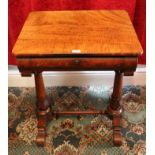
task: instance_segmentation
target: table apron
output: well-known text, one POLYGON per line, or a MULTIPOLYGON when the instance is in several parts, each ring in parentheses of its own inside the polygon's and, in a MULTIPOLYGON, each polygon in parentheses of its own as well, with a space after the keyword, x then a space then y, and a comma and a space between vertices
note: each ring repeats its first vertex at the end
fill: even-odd
POLYGON ((47 71, 102 71, 106 70, 125 71, 131 71, 131 72, 135 71, 137 64, 137 57, 105 57, 97 58, 99 57, 95 58, 17 58, 17 65, 20 71, 28 71, 33 72, 40 71, 38 72, 47 71))

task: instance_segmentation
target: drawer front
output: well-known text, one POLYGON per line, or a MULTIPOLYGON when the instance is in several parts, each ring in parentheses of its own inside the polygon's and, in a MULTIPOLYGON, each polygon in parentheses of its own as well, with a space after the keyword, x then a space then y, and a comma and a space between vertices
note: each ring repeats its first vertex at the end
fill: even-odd
POLYGON ((106 57, 102 58, 18 58, 17 60, 17 64, 19 69, 35 71, 37 70, 40 71, 69 71, 81 71, 88 70, 92 71, 110 70, 116 70, 129 71, 133 71, 136 69, 137 63, 137 57, 114 57, 106 57))

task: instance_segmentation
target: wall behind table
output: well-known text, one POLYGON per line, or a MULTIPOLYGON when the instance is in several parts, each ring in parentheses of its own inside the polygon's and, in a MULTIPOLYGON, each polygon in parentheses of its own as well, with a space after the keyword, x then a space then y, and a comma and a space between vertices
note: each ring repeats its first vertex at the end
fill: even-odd
POLYGON ((9 34, 8 39, 9 39, 8 44, 9 42, 9 50, 8 52, 9 64, 16 64, 14 56, 12 54, 12 49, 24 23, 24 22, 30 11, 47 10, 78 10, 107 9, 122 9, 127 10, 129 14, 132 21, 134 25, 140 41, 144 50, 144 54, 143 55, 139 57, 139 63, 145 64, 146 62, 146 10, 146 0, 107 0, 56 0, 9 0, 9 10, 8 14, 9 30, 8 29, 9 34))

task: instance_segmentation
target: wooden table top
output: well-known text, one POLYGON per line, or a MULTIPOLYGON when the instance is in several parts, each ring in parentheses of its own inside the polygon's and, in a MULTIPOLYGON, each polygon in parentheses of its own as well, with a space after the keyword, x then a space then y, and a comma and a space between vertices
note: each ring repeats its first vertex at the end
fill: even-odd
POLYGON ((87 11, 81 10, 83 11, 43 11, 31 12, 28 17, 17 40, 13 49, 13 54, 18 57, 31 56, 43 56, 64 55, 69 55, 74 54, 81 55, 91 55, 114 56, 136 56, 142 53, 143 51, 136 34, 127 12, 122 10, 117 11, 115 10, 110 11, 106 10, 95 10, 87 11))

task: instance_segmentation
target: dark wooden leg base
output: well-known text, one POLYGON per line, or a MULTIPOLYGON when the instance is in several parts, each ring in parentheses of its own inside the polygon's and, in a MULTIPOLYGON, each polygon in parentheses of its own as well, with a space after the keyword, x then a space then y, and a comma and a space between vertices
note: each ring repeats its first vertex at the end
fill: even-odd
POLYGON ((44 146, 46 137, 46 128, 47 122, 49 119, 50 112, 50 108, 49 106, 46 110, 42 110, 38 111, 38 132, 36 140, 37 145, 40 146, 44 146))
POLYGON ((123 73, 119 72, 116 72, 115 75, 114 86, 112 95, 111 99, 110 104, 107 109, 106 111, 106 115, 111 119, 112 119, 113 132, 113 144, 116 146, 120 146, 122 144, 122 140, 121 125, 121 119, 122 109, 120 105, 120 101, 122 93, 122 85, 123 73))
POLYGON ((42 74, 43 73, 37 72, 35 74, 35 84, 36 88, 37 102, 37 109, 38 125, 38 132, 36 140, 37 145, 40 146, 44 146, 45 142, 46 134, 46 127, 48 118, 48 114, 49 114, 51 109, 50 108, 49 101, 48 101, 46 96, 44 84, 42 74))
POLYGON ((36 144, 39 146, 44 146, 45 142, 46 132, 44 128, 38 128, 38 132, 36 140, 36 144))
POLYGON ((122 139, 121 126, 121 122, 120 124, 121 120, 120 115, 115 115, 114 114, 112 123, 113 125, 113 142, 115 146, 119 146, 122 145, 122 139))
POLYGON ((113 144, 116 146, 121 146, 122 144, 122 134, 120 130, 118 132, 118 130, 114 128, 113 133, 113 144))
POLYGON ((37 93, 37 104, 38 124, 38 134, 36 140, 37 145, 40 146, 44 146, 45 142, 46 134, 46 126, 47 122, 49 119, 53 119, 54 116, 57 117, 60 115, 70 115, 74 114, 78 115, 85 114, 104 114, 104 113, 109 116, 112 120, 113 124, 113 142, 115 146, 120 146, 122 143, 121 124, 121 116, 122 110, 119 103, 121 97, 122 91, 122 81, 123 75, 122 73, 117 71, 115 75, 114 87, 113 92, 111 99, 110 105, 108 107, 106 111, 89 111, 85 112, 81 111, 77 112, 73 111, 55 112, 51 109, 48 101, 46 97, 44 84, 43 81, 42 74, 40 73, 35 73, 36 95, 37 93))
POLYGON ((44 146, 46 137, 46 128, 47 122, 49 119, 49 117, 52 118, 49 116, 51 112, 50 110, 51 110, 49 106, 46 110, 40 110, 36 113, 38 113, 38 132, 36 140, 37 145, 40 146, 44 146))
POLYGON ((120 107, 118 110, 114 110, 109 107, 111 106, 109 106, 106 111, 106 115, 111 119, 112 119, 113 133, 113 144, 116 146, 120 146, 122 143, 122 139, 121 126, 121 122, 120 124, 121 120, 121 116, 122 110, 120 107))
POLYGON ((46 114, 48 113, 45 111, 40 111, 42 110, 38 111, 38 132, 36 140, 36 142, 38 146, 44 146, 46 135, 46 129, 47 119, 46 121, 47 117, 46 114))

